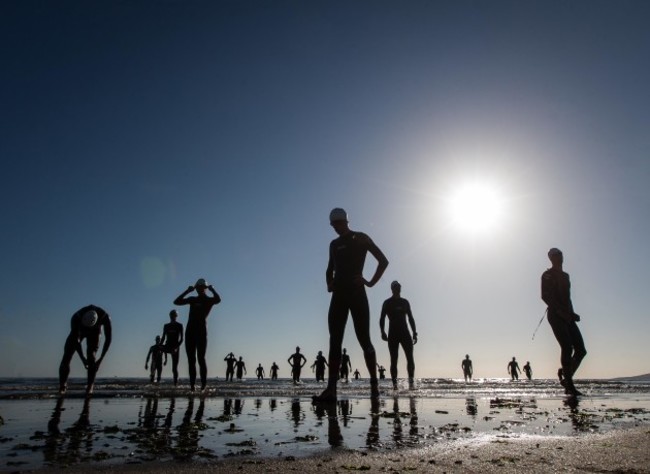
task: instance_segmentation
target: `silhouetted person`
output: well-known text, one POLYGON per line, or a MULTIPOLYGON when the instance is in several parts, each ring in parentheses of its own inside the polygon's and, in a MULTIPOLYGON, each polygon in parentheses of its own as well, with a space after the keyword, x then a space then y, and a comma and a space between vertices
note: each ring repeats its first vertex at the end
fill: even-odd
POLYGON ((87 380, 86 395, 92 395, 97 372, 112 342, 112 330, 110 316, 101 308, 94 305, 88 305, 75 312, 71 319, 71 330, 65 342, 64 353, 59 370, 59 390, 61 395, 67 391, 67 382, 70 370, 70 363, 76 351, 79 355, 84 366, 87 370, 87 380), (102 327, 105 337, 100 357, 96 360, 96 355, 101 337, 102 327), (81 343, 86 338, 86 355, 84 355, 81 343))
POLYGON ((319 351, 315 361, 310 368, 315 369, 316 381, 324 381, 325 368, 328 364, 326 358, 323 356, 322 351, 319 351))
POLYGON ((274 361, 273 363, 270 370, 272 380, 277 380, 279 367, 274 361))
POLYGON ((231 351, 224 359, 224 360, 227 364, 226 375, 226 381, 233 381, 233 378, 235 370, 235 365, 237 360, 233 353, 231 351))
POLYGON ((353 374, 355 380, 358 380, 359 379, 361 374, 360 373, 358 369, 357 368, 353 374))
POLYGON ((212 286, 207 284, 203 278, 199 278, 194 286, 191 286, 174 300, 174 305, 190 305, 188 321, 186 328, 185 339, 185 346, 188 359, 190 383, 191 390, 194 391, 196 379, 196 362, 198 357, 201 382, 201 389, 204 390, 207 382, 207 366, 205 358, 207 346, 207 318, 213 306, 220 303, 221 299, 212 286), (186 296, 190 293, 196 290, 198 296, 186 296), (212 296, 207 296, 206 289, 212 293, 212 296))
POLYGON ((409 388, 413 389, 415 364, 413 354, 413 347, 417 342, 417 334, 414 320, 409 302, 405 299, 401 297, 401 286, 398 281, 393 281, 391 285, 392 297, 384 301, 381 312, 380 323, 380 327, 383 340, 388 341, 388 346, 391 360, 390 369, 391 376, 394 388, 397 389, 397 377, 398 371, 397 366, 399 350, 400 344, 404 351, 407 361, 407 369, 409 381, 409 388), (390 322, 388 335, 386 334, 385 327, 385 322, 387 316, 390 322), (407 323, 407 318, 413 335, 412 338, 407 323))
POLYGON ((378 363, 378 369, 377 369, 379 373, 379 379, 381 380, 385 379, 385 375, 386 369, 383 365, 379 365, 378 363))
POLYGON ((561 348, 561 368, 558 372, 559 378, 567 393, 574 396, 580 394, 573 383, 573 377, 581 362, 587 354, 582 336, 577 324, 581 317, 574 312, 570 294, 570 279, 568 273, 563 271, 563 254, 559 249, 553 248, 548 251, 548 256, 553 266, 544 272, 541 279, 541 295, 543 300, 547 305, 547 317, 556 338, 561 348))
POLYGON ((531 380, 532 378, 532 368, 529 361, 527 361, 525 365, 523 367, 523 371, 525 374, 528 380, 531 380))
POLYGON ((238 380, 242 380, 243 374, 247 374, 246 367, 242 357, 240 356, 238 361, 235 363, 236 369, 236 376, 238 380))
POLYGON ((261 364, 261 362, 256 369, 256 373, 258 381, 259 380, 263 380, 264 378, 265 372, 261 364))
POLYGON ((167 353, 163 349, 160 336, 156 336, 155 340, 155 344, 151 346, 146 357, 145 370, 149 369, 148 368, 150 358, 151 358, 150 383, 153 383, 155 378, 156 378, 157 383, 160 383, 163 363, 163 354, 164 356, 164 365, 167 365, 167 353))
POLYGON ((461 367, 463 371, 465 382, 470 381, 471 381, 473 374, 473 365, 469 355, 466 355, 464 360, 461 363, 461 367))
POLYGON ((347 349, 344 348, 342 351, 341 360, 340 373, 339 377, 346 382, 349 382, 349 373, 352 368, 350 357, 347 353, 347 349))
POLYGON ((367 234, 350 230, 346 211, 336 207, 330 213, 330 224, 339 237, 332 241, 329 248, 329 260, 326 274, 327 290, 332 293, 328 316, 328 323, 330 336, 329 359, 329 375, 328 386, 322 394, 314 397, 314 402, 337 400, 337 383, 341 361, 341 350, 348 313, 351 313, 356 335, 364 354, 366 365, 370 375, 371 397, 379 397, 378 383, 376 371, 376 354, 370 338, 370 313, 365 287, 373 287, 380 279, 388 265, 388 260, 367 234), (369 251, 377 261, 378 265, 372 278, 369 282, 363 276, 364 262, 369 251))
POLYGON ((289 357, 287 361, 292 368, 292 378, 294 383, 298 383, 300 380, 301 370, 303 366, 307 363, 307 359, 300 352, 300 347, 296 347, 296 352, 289 357))
POLYGON ((511 376, 512 381, 517 380, 518 380, 518 376, 521 371, 515 357, 513 357, 511 361, 508 364, 507 368, 508 372, 511 376))
POLYGON ((180 347, 183 342, 183 325, 176 321, 178 314, 176 310, 171 310, 169 314, 170 322, 164 325, 161 342, 164 352, 171 355, 174 385, 177 385, 178 381, 178 367, 180 347))

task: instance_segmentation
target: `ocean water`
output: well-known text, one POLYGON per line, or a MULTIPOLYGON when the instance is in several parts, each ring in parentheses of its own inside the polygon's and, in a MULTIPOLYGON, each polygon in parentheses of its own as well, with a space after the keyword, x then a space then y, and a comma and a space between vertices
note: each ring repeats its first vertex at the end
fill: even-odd
POLYGON ((411 448, 425 451, 432 444, 457 441, 486 442, 499 438, 538 436, 575 436, 637 426, 650 426, 650 383, 592 380, 582 380, 576 385, 585 394, 577 400, 565 397, 555 379, 513 382, 503 379, 482 379, 466 384, 462 380, 440 379, 419 379, 412 391, 403 383, 395 392, 388 380, 380 381, 381 395, 379 400, 370 400, 367 379, 340 384, 338 403, 313 406, 311 396, 324 388, 324 384, 311 381, 295 385, 288 379, 273 381, 246 380, 239 382, 210 381, 206 392, 192 394, 185 384, 175 388, 167 382, 159 386, 151 386, 146 379, 99 378, 93 398, 85 400, 83 379, 72 380, 67 397, 57 397, 57 379, 0 379, 0 470, 35 469, 47 466, 61 467, 94 463, 111 464, 188 461, 200 462, 228 458, 248 459, 304 456, 342 449, 388 451, 411 448))

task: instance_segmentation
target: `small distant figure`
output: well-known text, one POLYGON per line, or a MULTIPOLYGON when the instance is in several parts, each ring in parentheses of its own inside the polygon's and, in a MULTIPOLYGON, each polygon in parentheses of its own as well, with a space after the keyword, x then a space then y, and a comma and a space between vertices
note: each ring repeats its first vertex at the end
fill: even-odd
POLYGON ((301 368, 308 362, 304 355, 300 353, 300 347, 296 347, 296 352, 289 357, 287 361, 292 368, 292 378, 294 383, 300 382, 301 368))
POLYGON ((340 376, 341 381, 344 379, 346 383, 349 382, 349 373, 352 369, 350 357, 347 353, 347 349, 343 348, 341 357, 340 376))
POLYGON ((461 362, 461 366, 463 373, 465 381, 466 382, 470 381, 472 380, 473 372, 473 365, 469 355, 466 355, 464 360, 461 362))
POLYGON ((226 381, 233 381, 233 379, 235 371, 235 365, 237 361, 236 357, 235 356, 231 351, 224 359, 227 365, 226 372, 226 381))
POLYGON ((59 369, 59 391, 61 395, 65 394, 70 370, 70 364, 75 352, 79 355, 84 366, 87 370, 87 377, 86 396, 92 395, 97 372, 112 342, 112 330, 110 316, 101 308, 94 305, 88 305, 75 312, 71 319, 71 330, 65 342, 64 353, 59 369), (100 357, 96 360, 96 355, 101 337, 102 327, 105 337, 100 357), (81 343, 86 338, 86 355, 84 355, 81 343))
POLYGON ((319 351, 315 361, 311 366, 313 372, 315 368, 316 381, 324 381, 325 368, 328 364, 326 358, 323 356, 322 351, 319 351))
POLYGON ((563 271, 563 254, 558 248, 551 248, 548 253, 548 257, 552 263, 552 267, 544 272, 541 279, 541 297, 547 305, 547 318, 555 336, 561 348, 561 367, 557 374, 567 394, 574 396, 582 395, 574 385, 573 376, 587 353, 583 339, 577 324, 580 320, 580 315, 575 314, 570 294, 570 281, 569 274, 563 271))
POLYGON ((336 208, 329 213, 330 224, 339 237, 331 241, 329 249, 329 258, 326 274, 327 290, 332 293, 328 316, 328 322, 330 337, 329 358, 329 378, 327 388, 320 395, 312 397, 315 403, 337 401, 337 383, 342 360, 341 351, 345 328, 349 314, 351 314, 357 338, 363 351, 365 361, 370 377, 371 398, 375 399, 379 397, 376 353, 370 337, 370 311, 365 287, 374 287, 382 276, 389 263, 384 254, 366 233, 352 231, 349 226, 348 215, 344 209, 336 208), (368 252, 376 259, 378 264, 370 281, 366 280, 363 275, 365 260, 368 252))
POLYGON ((246 367, 246 366, 243 360, 243 357, 240 356, 238 361, 235 363, 236 369, 236 376, 238 380, 242 380, 244 374, 247 374, 246 367))
POLYGON ((383 341, 387 341, 391 359, 390 370, 393 386, 396 390, 398 370, 397 367, 399 348, 400 344, 404 351, 407 361, 407 368, 409 383, 409 388, 412 389, 414 384, 414 374, 415 366, 413 353, 414 351, 414 346, 417 342, 417 335, 414 318, 408 300, 401 297, 401 284, 397 281, 393 281, 391 284, 392 297, 384 301, 381 312, 380 321, 380 327, 383 341), (390 322, 388 335, 386 334, 385 327, 385 322, 387 316, 390 322), (409 331, 407 323, 407 317, 413 336, 409 331))
POLYGON ((507 368, 508 372, 511 376, 511 380, 515 381, 519 379, 519 373, 521 373, 521 371, 515 357, 513 357, 511 361, 508 364, 507 368))
POLYGON ((178 314, 176 310, 171 310, 169 314, 170 322, 164 325, 161 343, 164 352, 171 355, 172 363, 173 380, 175 387, 178 383, 178 368, 180 347, 183 342, 183 325, 177 321, 178 314))
POLYGON ((279 367, 274 361, 271 367, 270 372, 271 376, 271 380, 277 380, 279 367))
POLYGON ((264 369, 260 363, 256 369, 256 373, 258 381, 259 380, 263 380, 264 378, 265 373, 264 369))
POLYGON ((201 383, 201 390, 205 389, 207 381, 207 366, 205 358, 207 347, 207 318, 213 306, 220 303, 221 299, 211 284, 209 286, 203 278, 199 278, 194 286, 190 286, 180 295, 174 301, 174 305, 190 305, 188 321, 186 328, 185 341, 186 354, 188 358, 190 385, 191 392, 195 390, 196 372, 196 367, 197 357, 199 366, 201 383), (186 296, 193 291, 197 291, 197 296, 186 296), (212 296, 207 296, 206 289, 211 292, 212 296))
POLYGON ((529 361, 527 361, 525 365, 523 367, 523 371, 529 381, 530 380, 532 379, 532 368, 529 361))
POLYGON ((382 380, 386 378, 385 376, 386 368, 382 365, 378 365, 379 379, 382 380))
POLYGON ((355 380, 359 380, 361 374, 357 368, 353 374, 355 380))
POLYGON ((167 365, 167 355, 161 343, 161 336, 155 336, 155 344, 151 346, 146 357, 145 370, 148 370, 149 361, 151 357, 150 383, 154 383, 154 379, 156 379, 156 383, 160 383, 163 363, 163 354, 164 356, 164 365, 167 365))

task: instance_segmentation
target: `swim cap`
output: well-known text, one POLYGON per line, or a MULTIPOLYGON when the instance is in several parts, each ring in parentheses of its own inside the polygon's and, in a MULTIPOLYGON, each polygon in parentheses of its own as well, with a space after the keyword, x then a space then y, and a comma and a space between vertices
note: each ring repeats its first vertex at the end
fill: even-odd
POLYGON ((560 249, 556 248, 551 248, 548 252, 548 256, 549 258, 555 255, 562 255, 562 253, 560 249))
POLYGON ((208 286, 205 280, 206 279, 200 278, 196 281, 195 287, 206 287, 208 286))
POLYGON ((401 284, 396 280, 392 282, 390 286, 392 287, 390 288, 400 287, 401 289, 401 284))
POLYGON ((82 322, 83 326, 87 327, 88 328, 93 327, 97 322, 98 318, 98 314, 93 310, 89 310, 83 314, 81 322, 82 322))
POLYGON ((174 316, 177 317, 178 315, 177 311, 174 309, 172 310, 171 310, 169 314, 170 316, 174 316))
POLYGON ((344 209, 340 208, 334 208, 330 213, 329 218, 331 223, 337 221, 348 221, 348 217, 347 213, 344 209))

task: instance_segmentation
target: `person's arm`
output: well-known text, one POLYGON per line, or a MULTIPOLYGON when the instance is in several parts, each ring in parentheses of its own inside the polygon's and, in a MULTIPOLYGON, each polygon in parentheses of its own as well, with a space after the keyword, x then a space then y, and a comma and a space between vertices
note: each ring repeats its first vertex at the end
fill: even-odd
POLYGON ((96 363, 97 368, 99 367, 103 360, 112 342, 112 330, 111 321, 109 315, 105 312, 105 318, 103 324, 105 338, 101 354, 99 358, 96 363))
POLYGON ((244 374, 248 375, 247 374, 247 372, 245 364, 243 364, 243 368, 244 374))
POLYGON ((541 284, 541 299, 547 304, 549 311, 559 315, 563 319, 570 322, 575 320, 572 308, 568 308, 559 301, 557 297, 557 283, 551 271, 547 271, 542 275, 541 284))
POLYGON ((168 361, 168 357, 167 352, 163 352, 164 356, 164 365, 166 366, 168 361))
POLYGON ((300 366, 301 368, 304 367, 304 366, 307 362, 307 360, 305 356, 301 354, 302 362, 301 366, 300 366))
POLYGON ((182 305, 186 305, 190 303, 191 299, 189 299, 185 297, 195 289, 194 286, 189 286, 185 291, 174 300, 173 304, 178 306, 182 305))
POLYGON ((350 370, 351 372, 352 367, 350 358, 348 358, 349 371, 350 370))
POLYGON ((374 256, 378 263, 375 273, 370 281, 364 280, 364 284, 368 287, 373 287, 380 279, 388 266, 389 262, 384 254, 368 236, 364 234, 364 235, 367 240, 367 247, 369 252, 374 256))
POLYGON ((221 299, 218 293, 217 293, 212 285, 209 285, 208 288, 212 294, 212 299, 214 300, 214 304, 219 304, 221 301, 221 299))
POLYGON ((179 323, 181 325, 179 326, 180 332, 180 340, 177 345, 176 347, 178 348, 179 347, 183 344, 184 340, 184 330, 183 325, 179 323))
POLYGON ((386 301, 385 301, 382 306, 381 314, 379 323, 380 325, 381 334, 382 340, 387 341, 388 337, 385 331, 385 322, 387 314, 386 301))
POLYGON ((150 357, 152 356, 153 348, 154 347, 150 347, 150 348, 147 355, 145 365, 145 370, 149 369, 148 368, 148 365, 150 357))
POLYGON ((329 255, 328 265, 326 271, 326 276, 327 292, 333 292, 334 272, 335 272, 333 255, 332 248, 332 244, 330 244, 329 255))
POLYGON ((417 342, 418 337, 417 333, 414 319, 410 305, 408 302, 407 307, 407 314, 409 323, 411 328, 413 340, 413 344, 416 344, 417 342))
POLYGON ((469 371, 470 375, 473 375, 473 365, 471 361, 470 360, 469 367, 469 371))

